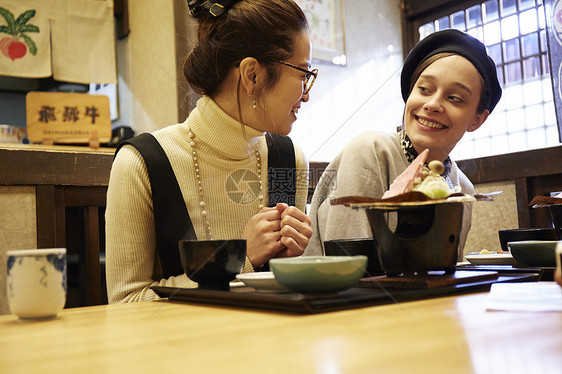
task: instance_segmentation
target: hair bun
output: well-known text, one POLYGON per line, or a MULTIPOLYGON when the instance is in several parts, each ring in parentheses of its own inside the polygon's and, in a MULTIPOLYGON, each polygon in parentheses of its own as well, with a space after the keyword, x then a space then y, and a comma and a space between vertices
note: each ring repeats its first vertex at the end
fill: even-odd
POLYGON ((231 6, 239 0, 188 0, 187 4, 191 15, 196 18, 200 17, 202 13, 212 18, 216 18, 220 16, 226 12, 231 6))

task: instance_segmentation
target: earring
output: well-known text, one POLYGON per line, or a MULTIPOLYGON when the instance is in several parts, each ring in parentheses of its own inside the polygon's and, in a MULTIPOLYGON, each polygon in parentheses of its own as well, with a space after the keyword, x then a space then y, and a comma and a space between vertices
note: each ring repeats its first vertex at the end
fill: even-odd
POLYGON ((256 109, 256 101, 254 96, 252 105, 254 110, 256 109))

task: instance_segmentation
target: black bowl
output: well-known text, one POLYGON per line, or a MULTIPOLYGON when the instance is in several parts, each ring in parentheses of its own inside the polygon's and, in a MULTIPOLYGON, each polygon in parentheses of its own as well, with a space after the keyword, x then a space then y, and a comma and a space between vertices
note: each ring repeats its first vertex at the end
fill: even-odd
POLYGON ((463 214, 463 205, 459 202, 403 205, 396 207, 369 207, 366 212, 376 242, 379 259, 382 268, 389 276, 401 274, 410 276, 419 275, 423 276, 429 271, 443 271, 447 274, 454 273, 458 255, 458 250, 463 214), (395 220, 396 227, 390 227, 395 220), (387 217, 392 224, 387 223, 387 217))
POLYGON ((192 280, 198 283, 199 289, 208 289, 229 290, 229 282, 235 279, 236 275, 240 273, 244 265, 246 254, 246 240, 242 239, 234 240, 179 240, 179 247, 181 262, 186 275, 192 280))
POLYGON ((559 241, 555 240, 551 241, 543 240, 538 241, 533 240, 529 241, 508 242, 508 247, 514 259, 524 266, 533 267, 556 267, 556 247, 559 241))
POLYGON ((364 255, 368 258, 367 267, 364 276, 368 277, 385 274, 380 264, 374 239, 355 238, 357 239, 341 239, 324 241, 324 254, 327 256, 349 256, 364 255))
POLYGON ((509 251, 507 244, 509 242, 525 241, 534 240, 558 240, 558 235, 555 228, 521 228, 517 229, 513 229, 501 230, 498 231, 501 248, 504 251, 509 251))

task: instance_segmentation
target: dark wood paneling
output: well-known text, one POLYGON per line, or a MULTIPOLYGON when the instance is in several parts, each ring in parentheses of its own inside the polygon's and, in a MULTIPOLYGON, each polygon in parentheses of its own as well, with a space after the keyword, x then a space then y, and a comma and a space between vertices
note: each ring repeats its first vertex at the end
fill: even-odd
POLYGON ((543 212, 528 206, 533 197, 541 195, 547 195, 553 192, 562 191, 562 145, 548 148, 527 151, 459 161, 457 162, 460 168, 474 184, 508 181, 514 181, 516 192, 518 219, 519 227, 544 227, 546 223, 543 212))
POLYGON ((65 185, 88 186, 107 186, 113 157, 112 151, 96 152, 70 152, 34 149, 30 147, 29 149, 21 148, 0 148, 0 156, 1 184, 6 185, 65 185))
POLYGON ((81 272, 81 282, 86 293, 81 296, 85 297, 84 305, 97 305, 101 303, 101 283, 100 260, 100 252, 101 254, 99 231, 100 233, 99 220, 99 211, 97 206, 86 206, 84 210, 85 241, 84 250, 80 255, 84 259, 80 264, 83 269, 81 272))
POLYGON ((484 183, 507 180, 512 180, 521 177, 529 177, 553 175, 552 180, 555 180, 562 172, 562 145, 554 147, 500 155, 458 161, 457 163, 460 168, 473 183, 484 183))
POLYGON ((65 186, 64 188, 65 200, 65 206, 69 207, 92 206, 106 206, 106 201, 107 187, 103 186, 94 187, 78 186, 65 186))
POLYGON ((315 189, 320 178, 322 174, 328 165, 328 162, 309 162, 309 174, 308 193, 308 197, 307 202, 310 203, 315 189))

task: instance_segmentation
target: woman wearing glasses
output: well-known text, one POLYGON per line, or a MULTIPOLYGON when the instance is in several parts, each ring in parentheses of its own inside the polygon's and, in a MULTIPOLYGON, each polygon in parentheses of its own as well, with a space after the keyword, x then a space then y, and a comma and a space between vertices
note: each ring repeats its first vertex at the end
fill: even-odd
MULTIPOLYGON (((373 236, 364 210, 357 210, 342 206, 330 206, 330 197, 363 196, 380 199, 391 185, 420 153, 428 149, 427 164, 432 160, 442 161, 446 167, 443 176, 451 188, 458 185, 464 193, 474 193, 473 185, 450 158, 449 154, 465 133, 475 131, 482 125, 501 97, 501 91, 496 74, 495 64, 488 56, 484 45, 476 39, 458 30, 443 30, 430 35, 416 45, 405 60, 401 75, 401 86, 402 96, 406 104, 403 119, 403 130, 393 134, 378 132, 365 133, 350 142, 328 166, 314 194, 310 213, 314 232, 305 254, 323 254, 323 241, 334 239, 365 238, 373 236)), ((462 259, 462 248, 470 227, 471 212, 469 207, 465 212, 459 250, 462 259)), ((401 179, 409 178, 404 174, 401 179)))
POLYGON ((301 105, 309 100, 309 92, 317 75, 317 70, 310 71, 310 46, 307 21, 301 9, 291 0, 231 0, 205 1, 189 0, 188 4, 192 15, 198 18, 199 26, 196 45, 184 63, 184 74, 193 90, 203 96, 185 122, 149 134, 142 134, 118 150, 112 167, 107 198, 106 225, 106 270, 109 302, 126 302, 155 299, 157 295, 148 288, 155 285, 175 287, 196 287, 196 283, 187 278, 180 266, 177 243, 179 239, 228 239, 243 238, 247 240, 247 257, 243 272, 250 272, 262 267, 272 258, 301 255, 311 235, 310 219, 305 214, 308 163, 300 149, 294 146, 288 137, 301 105))

